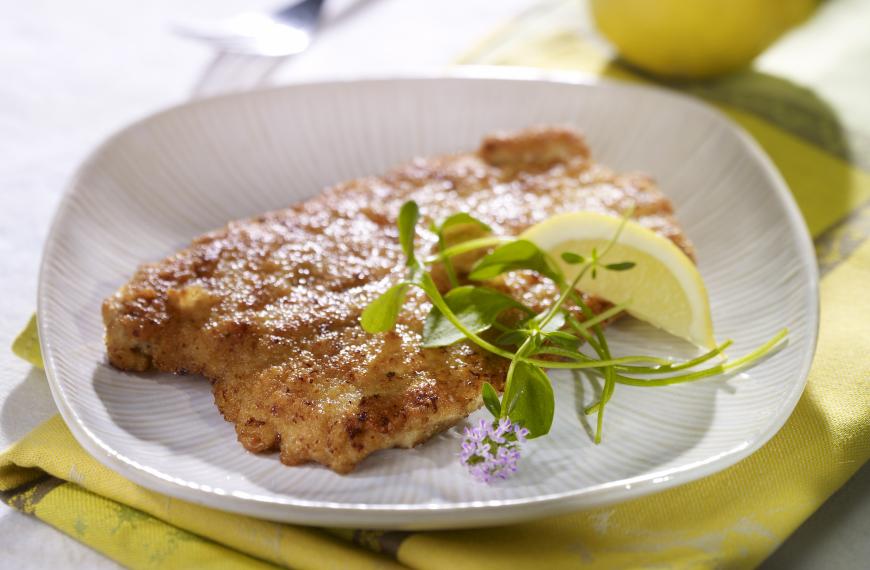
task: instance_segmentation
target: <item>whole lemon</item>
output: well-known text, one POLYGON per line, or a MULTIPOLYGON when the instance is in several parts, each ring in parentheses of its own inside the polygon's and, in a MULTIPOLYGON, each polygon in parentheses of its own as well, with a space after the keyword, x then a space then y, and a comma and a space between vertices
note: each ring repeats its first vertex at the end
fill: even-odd
POLYGON ((818 0, 590 0, 592 12, 599 29, 616 47, 623 58, 632 64, 655 75, 677 78, 703 78, 722 74, 745 66, 788 29, 805 19, 813 10, 818 0))

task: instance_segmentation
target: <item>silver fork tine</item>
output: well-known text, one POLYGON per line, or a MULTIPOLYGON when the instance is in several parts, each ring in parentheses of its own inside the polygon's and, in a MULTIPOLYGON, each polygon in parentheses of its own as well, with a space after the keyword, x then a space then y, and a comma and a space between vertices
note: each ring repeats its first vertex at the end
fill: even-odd
POLYGON ((246 53, 274 57, 283 57, 302 52, 306 49, 315 30, 325 0, 304 0, 271 14, 259 13, 243 13, 222 21, 209 23, 174 23, 172 29, 181 35, 211 43, 222 50, 237 53, 246 53))
POLYGON ((192 88, 191 95, 197 97, 252 88, 266 83, 278 67, 283 64, 287 57, 305 50, 316 27, 325 0, 304 0, 269 15, 253 13, 247 13, 209 25, 176 24, 173 29, 185 36, 209 42, 222 51, 211 62, 192 88))
POLYGON ((279 58, 255 56, 224 52, 216 55, 191 90, 191 97, 200 97, 249 89, 263 85, 286 60, 286 58, 279 58))
POLYGON ((306 26, 316 24, 320 14, 324 0, 303 0, 303 1, 285 8, 274 13, 274 17, 284 23, 296 26, 306 26))

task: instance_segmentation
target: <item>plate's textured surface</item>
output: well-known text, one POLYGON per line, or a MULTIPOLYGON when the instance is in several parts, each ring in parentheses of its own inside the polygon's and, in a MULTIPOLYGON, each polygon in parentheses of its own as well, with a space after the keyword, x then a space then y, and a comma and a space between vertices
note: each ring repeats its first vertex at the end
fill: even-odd
MULTIPOLYGON (((83 166, 60 210, 47 245, 40 288, 40 327, 52 390, 73 433, 96 458, 139 483, 174 496, 248 514, 304 523, 380 527, 433 527, 499 523, 631 497, 700 477, 730 465, 767 440, 784 421, 800 395, 815 340, 816 316, 815 272, 808 237, 785 188, 760 152, 722 118, 701 105, 656 91, 630 87, 552 82, 454 78, 395 80, 305 85, 215 99, 177 108, 138 123, 110 140, 83 166), (450 430, 417 449, 380 452, 344 478, 318 466, 284 468, 275 456, 245 453, 214 406, 208 383, 199 377, 123 374, 105 364, 99 304, 144 261, 160 259, 198 235, 235 219, 286 206, 334 182, 380 172, 411 157, 472 149, 484 133, 542 123, 572 124, 586 133, 594 159, 617 169, 650 172, 674 202, 680 222, 696 246, 700 269, 708 284, 718 338, 735 338, 734 355, 751 349, 784 325, 792 330, 788 347, 746 374, 661 389, 619 387, 606 417, 603 445, 592 445, 580 409, 595 397, 596 383, 554 374, 558 407, 552 436, 528 444, 519 476, 490 488, 474 483, 457 463, 458 429, 450 430)), ((684 353, 685 348, 643 325, 627 321, 614 326, 615 350, 684 353)))

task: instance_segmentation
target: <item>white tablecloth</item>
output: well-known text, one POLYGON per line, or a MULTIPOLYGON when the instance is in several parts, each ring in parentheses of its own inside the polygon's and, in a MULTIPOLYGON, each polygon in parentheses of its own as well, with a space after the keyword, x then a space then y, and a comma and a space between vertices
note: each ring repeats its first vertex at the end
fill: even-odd
MULTIPOLYGON (((188 98, 214 56, 209 48, 173 36, 168 30, 170 21, 219 17, 245 10, 275 7, 275 2, 230 0, 149 1, 115 0, 33 0, 26 2, 3 2, 0 25, 0 193, 0 448, 15 441, 56 411, 43 375, 17 359, 6 349, 34 309, 40 249, 66 181, 79 163, 101 140, 133 119, 188 98)), ((532 0, 329 0, 322 30, 309 52, 282 65, 273 80, 281 83, 301 78, 375 74, 446 66, 484 35, 529 5, 532 0)), ((860 534, 870 528, 867 471, 803 530, 799 541, 790 541, 777 560, 812 569, 817 561, 825 560, 828 567, 849 567, 870 553, 860 534)), ((40 522, 8 508, 0 505, 0 567, 20 569, 58 567, 115 568, 112 562, 40 522)), ((208 89, 220 89, 221 78, 210 77, 208 89)))

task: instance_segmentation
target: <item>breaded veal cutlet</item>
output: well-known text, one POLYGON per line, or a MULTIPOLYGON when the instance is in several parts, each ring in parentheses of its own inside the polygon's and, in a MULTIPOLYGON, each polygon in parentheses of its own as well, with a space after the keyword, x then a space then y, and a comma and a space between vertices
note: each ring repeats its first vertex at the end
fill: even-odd
MULTIPOLYGON (((308 201, 250 219, 231 222, 226 227, 195 239, 190 246, 158 262, 146 264, 102 305, 109 362, 117 368, 132 371, 156 370, 205 376, 212 384, 215 401, 222 415, 235 425, 240 443, 251 452, 280 451, 280 460, 288 466, 316 462, 346 474, 369 454, 385 448, 414 446, 455 424, 481 406, 481 386, 486 381, 501 390, 508 362, 465 342, 442 348, 421 348, 421 329, 430 305, 419 292, 412 292, 392 333, 367 334, 358 323, 361 311, 378 295, 403 278, 406 270, 395 223, 401 204, 412 199, 419 203, 422 219, 417 236, 418 248, 431 248, 436 238, 425 229, 431 222, 465 210, 490 225, 497 234, 516 235, 529 226, 559 212, 589 210, 618 215, 634 206, 634 217, 645 226, 669 238, 691 256, 692 248, 673 217, 672 205, 647 175, 618 174, 593 162, 583 138, 570 128, 541 127, 487 136, 476 152, 416 159, 379 177, 362 178, 335 185, 308 201)), ((535 308, 541 309, 556 297, 554 286, 532 273, 513 273, 493 284, 535 308)), ((459 262, 460 273, 467 270, 474 258, 467 256, 459 262)), ((596 311, 606 305, 591 299, 596 311)))

